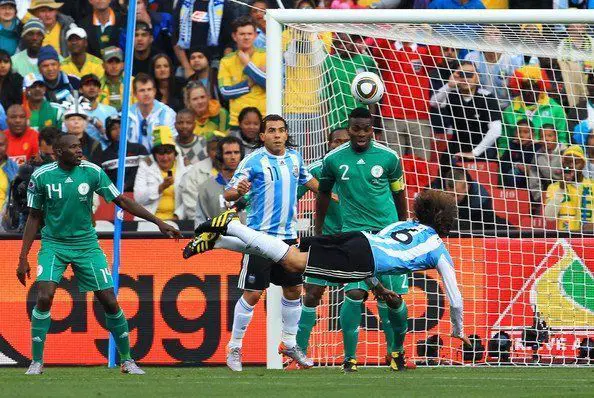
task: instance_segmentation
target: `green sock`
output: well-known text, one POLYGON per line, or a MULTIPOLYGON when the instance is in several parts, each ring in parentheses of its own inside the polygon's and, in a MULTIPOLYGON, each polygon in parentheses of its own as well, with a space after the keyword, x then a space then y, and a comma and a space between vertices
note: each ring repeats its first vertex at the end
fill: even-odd
POLYGON ((358 332, 362 317, 362 300, 353 300, 345 296, 345 299, 340 311, 340 322, 342 330, 345 360, 348 359, 355 359, 358 340, 358 332))
POLYGON ((32 360, 38 362, 43 362, 43 353, 46 336, 51 324, 51 317, 49 311, 45 312, 39 311, 36 306, 32 311, 31 324, 32 348, 32 360))
POLYGON ((379 316, 386 339, 387 353, 391 354, 394 342, 394 333, 391 324, 389 314, 389 309, 386 303, 378 301, 377 304, 379 316))
POLYGON ((299 321, 298 330, 296 338, 297 344, 303 351, 303 352, 307 352, 311 332, 316 323, 316 308, 308 307, 302 304, 302 309, 301 316, 299 321))
POLYGON ((106 314, 106 324, 107 328, 113 335, 121 361, 130 360, 131 358, 130 353, 129 330, 127 321, 121 308, 117 314, 106 314))
POLYGON ((406 303, 403 301, 399 309, 389 309, 389 317, 393 332, 394 338, 394 342, 392 348, 393 352, 403 352, 403 345, 404 341, 408 328, 408 311, 406 303))

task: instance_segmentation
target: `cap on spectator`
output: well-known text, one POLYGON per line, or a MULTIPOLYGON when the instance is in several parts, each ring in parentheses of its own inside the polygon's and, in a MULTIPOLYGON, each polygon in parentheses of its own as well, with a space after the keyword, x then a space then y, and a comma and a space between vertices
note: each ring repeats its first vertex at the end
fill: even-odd
POLYGON ((23 86, 26 90, 27 89, 33 86, 38 83, 45 85, 43 78, 39 75, 35 73, 28 73, 30 74, 26 74, 23 78, 23 86))
POLYGON ((139 30, 149 32, 147 33, 151 33, 151 29, 150 25, 143 21, 137 21, 135 29, 137 31, 139 30))
POLYGON ((101 82, 99 78, 94 74, 87 74, 83 76, 82 76, 80 80, 80 85, 82 86, 87 84, 91 82, 95 82, 98 86, 101 86, 101 82))
POLYGON ((153 138, 153 150, 161 146, 172 146, 175 150, 175 144, 172 132, 170 127, 166 125, 161 125, 155 127, 152 134, 153 138))
POLYGON ((72 36, 75 35, 82 39, 86 39, 87 38, 87 34, 85 30, 75 25, 71 25, 73 26, 67 31, 66 35, 66 39, 68 39, 72 36))
POLYGON ((196 46, 191 48, 187 51, 188 59, 191 54, 198 52, 203 54, 207 59, 210 64, 211 58, 211 52, 207 46, 196 46))
POLYGON ((121 118, 119 114, 115 115, 107 118, 105 123, 106 127, 105 128, 106 135, 108 139, 112 140, 111 132, 113 128, 116 124, 120 124, 121 126, 121 118))
POLYGON ((120 61, 124 61, 124 56, 123 52, 119 47, 115 46, 109 46, 102 50, 102 55, 103 61, 107 62, 108 61, 114 58, 118 59, 120 61))
POLYGON ((513 74, 509 79, 508 88, 517 92, 521 90, 523 82, 532 80, 536 82, 540 91, 545 92, 552 89, 552 85, 544 69, 537 65, 526 65, 515 70, 513 74))
POLYGON ((68 108, 64 114, 63 119, 66 120, 71 117, 74 116, 79 116, 85 118, 83 119, 88 119, 88 115, 81 105, 77 106, 73 106, 69 108, 68 108))
POLYGON ((49 8, 53 9, 57 9, 63 6, 63 3, 61 3, 51 0, 32 0, 30 5, 28 11, 33 11, 37 9, 46 7, 49 8))
POLYGON ((583 150, 581 146, 577 145, 571 145, 563 152, 563 156, 575 156, 573 157, 579 158, 585 161, 586 161, 586 158, 583 150))
POLYGON ((21 37, 22 37, 26 34, 33 31, 39 31, 45 35, 46 35, 46 32, 45 27, 43 23, 40 19, 36 18, 32 17, 34 18, 31 18, 24 24, 23 29, 21 33, 21 37))
POLYGON ((59 62, 59 56, 56 50, 51 46, 47 45, 42 47, 39 51, 38 58, 38 65, 39 65, 43 62, 49 60, 55 60, 59 62))
POLYGON ((17 6, 16 4, 16 0, 0 0, 0 6, 7 5, 12 5, 16 8, 17 6))

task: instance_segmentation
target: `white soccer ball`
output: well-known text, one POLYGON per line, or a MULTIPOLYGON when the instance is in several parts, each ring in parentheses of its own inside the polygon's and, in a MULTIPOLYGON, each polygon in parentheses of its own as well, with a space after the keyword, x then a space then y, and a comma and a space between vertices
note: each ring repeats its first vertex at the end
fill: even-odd
POLYGON ((373 104, 379 102, 384 94, 385 88, 381 79, 377 74, 370 72, 361 72, 355 76, 351 84, 351 92, 354 98, 365 104, 373 104))

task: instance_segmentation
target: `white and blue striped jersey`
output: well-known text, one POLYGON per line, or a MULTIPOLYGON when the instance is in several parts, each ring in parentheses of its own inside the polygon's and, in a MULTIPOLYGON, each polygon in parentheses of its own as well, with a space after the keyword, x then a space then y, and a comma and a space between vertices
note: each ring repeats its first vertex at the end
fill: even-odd
POLYGON ((461 294, 458 288, 452 259, 444 243, 435 230, 430 227, 415 221, 401 221, 389 225, 376 234, 363 233, 369 242, 374 261, 376 275, 390 274, 394 275, 431 269, 437 269, 442 279, 450 305, 450 313, 454 335, 459 336, 463 331, 462 310, 463 306, 461 294))
POLYGON ((241 180, 246 179, 252 184, 250 191, 250 204, 247 216, 247 225, 251 228, 282 239, 294 239, 298 236, 296 232, 297 200, 297 190, 299 185, 303 185, 313 178, 309 171, 304 165, 303 159, 298 151, 287 148, 284 155, 276 156, 267 151, 265 147, 261 147, 250 154, 240 163, 226 189, 236 188, 241 180))

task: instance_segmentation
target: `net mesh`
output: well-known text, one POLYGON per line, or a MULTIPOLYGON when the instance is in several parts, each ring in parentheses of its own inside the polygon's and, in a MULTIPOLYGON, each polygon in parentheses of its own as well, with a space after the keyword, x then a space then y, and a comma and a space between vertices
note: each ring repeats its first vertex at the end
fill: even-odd
MULTIPOLYGON (((283 30, 283 112, 308 164, 322 158, 328 150, 327 133, 347 125, 348 113, 359 104, 350 94, 350 83, 356 74, 365 70, 379 73, 387 90, 380 104, 369 106, 378 122, 375 138, 400 154, 403 166, 409 210, 416 194, 427 187, 454 191, 460 205, 457 231, 446 241, 454 262, 464 302, 465 331, 474 345, 465 351, 458 340, 450 338, 449 307, 439 275, 433 271, 411 274, 408 293, 404 296, 409 308, 409 332, 405 341, 406 356, 422 364, 585 364, 594 354, 594 278, 594 255, 587 249, 594 241, 591 236, 593 217, 591 126, 594 122, 593 89, 594 36, 589 25, 503 25, 339 24, 288 24, 283 30)), ((318 319, 310 340, 309 353, 319 365, 339 365, 344 357, 339 312, 344 299, 344 289, 330 288, 317 309, 318 319)), ((365 303, 357 353, 359 364, 384 365, 387 351, 376 304, 371 296, 365 303)), ((315 198, 309 193, 300 202, 300 226, 303 234, 312 234, 315 198)))

